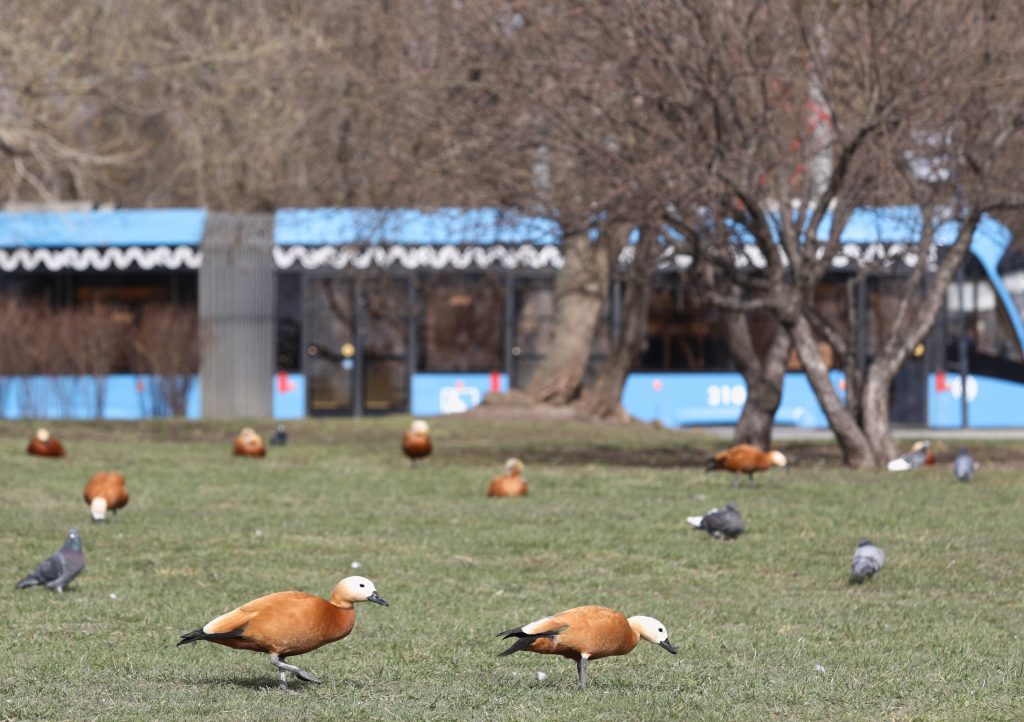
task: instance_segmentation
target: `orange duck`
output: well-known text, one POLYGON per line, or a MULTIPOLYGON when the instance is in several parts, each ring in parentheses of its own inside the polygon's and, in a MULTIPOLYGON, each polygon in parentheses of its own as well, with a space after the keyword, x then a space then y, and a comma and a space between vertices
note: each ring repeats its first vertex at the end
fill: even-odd
POLYGON ((233 453, 238 456, 261 457, 265 456, 266 452, 265 446, 262 438, 251 427, 245 427, 240 432, 234 441, 233 448, 233 453))
POLYGON ((505 475, 493 479, 490 483, 487 495, 494 497, 506 497, 527 495, 528 489, 525 478, 522 474, 524 467, 523 463, 517 458, 509 458, 505 463, 505 475))
POLYGON ((35 433, 33 437, 28 444, 27 451, 30 455, 34 455, 50 457, 59 457, 64 456, 65 452, 63 447, 59 441, 51 435, 49 431, 44 428, 40 428, 35 433))
POLYGON ((106 520, 106 513, 109 509, 116 520, 116 510, 125 506, 128 502, 129 496, 125 489, 125 480, 123 475, 112 471, 95 473, 85 487, 83 495, 85 502, 90 505, 91 514, 94 522, 101 522, 106 520))
POLYGON ((234 648, 268 653, 272 664, 278 668, 280 689, 287 689, 286 673, 290 672, 300 678, 318 684, 322 682, 318 677, 285 661, 287 657, 303 654, 345 637, 352 631, 355 621, 354 603, 368 601, 387 606, 387 602, 380 596, 371 580, 358 576, 351 576, 340 581, 334 588, 329 601, 318 596, 296 591, 278 592, 258 598, 212 620, 201 628, 183 635, 176 646, 204 640, 234 648))
POLYGON ((429 426, 426 421, 417 419, 413 421, 408 430, 403 434, 402 445, 402 449, 405 455, 410 459, 410 463, 414 466, 417 459, 428 456, 432 451, 429 426))
POLYGON ((755 446, 748 444, 740 444, 717 453, 709 459, 706 471, 722 469, 734 472, 737 476, 734 481, 733 486, 738 485, 739 478, 737 474, 746 473, 752 486, 754 485, 754 473, 769 469, 774 466, 787 467, 787 458, 779 451, 772 451, 766 452, 755 446))
POLYGON ((521 651, 529 651, 542 654, 556 654, 577 661, 579 689, 586 686, 586 668, 588 660, 628 654, 635 648, 641 638, 658 645, 675 655, 677 651, 668 639, 668 634, 663 624, 657 620, 647 616, 634 616, 627 619, 621 612, 601 606, 581 606, 502 632, 498 636, 504 638, 516 637, 515 643, 498 656, 506 656, 521 651))

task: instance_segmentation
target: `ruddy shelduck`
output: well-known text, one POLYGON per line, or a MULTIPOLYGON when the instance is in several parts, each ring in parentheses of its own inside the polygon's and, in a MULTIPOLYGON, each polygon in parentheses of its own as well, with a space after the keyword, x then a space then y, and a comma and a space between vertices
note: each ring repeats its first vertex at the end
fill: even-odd
POLYGON ((506 656, 523 650, 543 654, 556 654, 577 661, 579 689, 585 688, 587 661, 631 653, 641 638, 662 647, 672 654, 676 654, 676 649, 669 641, 667 632, 663 624, 654 618, 643 616, 634 616, 627 619, 621 612, 601 606, 581 606, 502 632, 498 636, 504 638, 516 638, 515 643, 498 656, 506 656))
POLYGON ((414 466, 417 459, 428 456, 432 451, 429 426, 425 420, 417 419, 412 422, 408 430, 403 434, 402 449, 405 455, 410 459, 410 463, 414 466))
POLYGON ((730 471, 737 475, 734 479, 733 487, 738 485, 739 478, 738 474, 743 473, 747 474, 751 485, 754 485, 754 473, 769 469, 774 466, 786 468, 787 462, 785 455, 778 451, 765 451, 755 446, 748 444, 740 444, 717 453, 709 459, 706 470, 710 471, 722 469, 730 471))
POLYGON ((265 456, 266 452, 265 446, 262 437, 249 427, 245 427, 240 432, 234 441, 233 448, 233 453, 238 456, 261 457, 265 456))
POLYGON ((95 473, 86 484, 83 494, 85 502, 90 505, 90 511, 94 522, 101 522, 106 520, 106 514, 109 509, 115 519, 117 509, 124 507, 128 502, 129 496, 125 488, 125 480, 122 474, 112 471, 95 473))
POLYGON ((272 664, 278 668, 280 689, 287 689, 286 673, 290 672, 300 678, 318 684, 322 682, 318 677, 285 661, 287 657, 301 655, 347 636, 354 627, 355 619, 354 603, 366 601, 388 606, 369 579, 357 575, 340 580, 334 588, 329 601, 315 595, 296 591, 278 592, 258 598, 212 620, 201 628, 183 635, 176 646, 204 640, 234 648, 268 653, 272 664))
POLYGON ((35 433, 28 445, 27 450, 28 454, 49 457, 59 457, 64 456, 65 452, 61 443, 45 428, 39 428, 35 433))
POLYGON ((516 458, 509 458, 505 463, 505 475, 492 479, 489 485, 487 495, 493 497, 500 497, 523 496, 529 492, 523 472, 525 467, 522 461, 516 458))
POLYGON ((917 441, 912 446, 910 451, 894 459, 890 460, 887 464, 887 469, 891 471, 905 471, 917 469, 927 465, 933 465, 935 461, 934 453, 931 450, 929 441, 917 441))

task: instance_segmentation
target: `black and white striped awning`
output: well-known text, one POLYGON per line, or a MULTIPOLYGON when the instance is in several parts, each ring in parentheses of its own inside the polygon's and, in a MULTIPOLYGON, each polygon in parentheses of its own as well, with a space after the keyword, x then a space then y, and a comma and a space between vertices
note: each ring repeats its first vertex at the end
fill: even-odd
MULTIPOLYGON (((272 246, 273 263, 278 270, 345 270, 356 271, 372 269, 431 270, 557 270, 563 266, 563 255, 558 245, 508 244, 439 244, 307 245, 292 244, 272 246)), ((29 271, 50 271, 198 270, 202 264, 202 248, 192 245, 164 246, 146 246, 0 248, 0 272, 29 271)), ((915 267, 921 260, 915 244, 891 243, 847 243, 832 260, 834 270, 851 270, 865 264, 882 270, 915 267)), ((734 247, 733 260, 737 268, 763 268, 766 264, 761 250, 752 244, 734 247)), ((667 251, 661 263, 662 270, 687 270, 693 263, 689 254, 667 251)), ((628 245, 619 255, 620 266, 630 265, 634 255, 634 248, 628 245)), ((934 245, 928 257, 929 266, 935 266, 937 255, 934 245)))

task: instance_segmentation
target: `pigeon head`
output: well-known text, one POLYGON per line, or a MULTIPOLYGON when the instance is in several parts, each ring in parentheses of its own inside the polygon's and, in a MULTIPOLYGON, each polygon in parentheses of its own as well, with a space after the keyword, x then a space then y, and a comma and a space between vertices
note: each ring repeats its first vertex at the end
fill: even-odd
POLYGON ((70 528, 66 541, 65 540, 64 548, 74 550, 81 550, 81 541, 79 531, 77 528, 70 528))
POLYGON ((738 511, 737 507, 735 506, 733 502, 728 502, 726 505, 726 510, 736 512, 738 511))
POLYGON ((869 539, 865 538, 863 538, 858 542, 857 547, 861 547, 871 545, 872 543, 869 539))

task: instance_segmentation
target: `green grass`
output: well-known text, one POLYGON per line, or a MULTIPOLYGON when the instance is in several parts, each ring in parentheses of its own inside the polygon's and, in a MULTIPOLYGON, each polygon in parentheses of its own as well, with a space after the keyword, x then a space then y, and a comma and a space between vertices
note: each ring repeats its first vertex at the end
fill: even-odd
POLYGON ((434 423, 435 456, 412 471, 397 449, 405 418, 290 424, 291 444, 258 461, 232 458, 228 443, 239 423, 55 424, 70 456, 56 461, 25 456, 29 425, 0 423, 0 529, 5 587, 0 587, 0 719, 215 719, 510 720, 1024 719, 1024 614, 1021 603, 1024 489, 1012 464, 989 464, 971 485, 956 484, 946 464, 915 474, 891 475, 849 471, 820 461, 821 447, 786 447, 797 467, 763 476, 760 489, 729 489, 730 476, 706 474, 692 462, 722 443, 709 437, 631 425, 444 419, 434 423), (324 678, 323 686, 293 683, 294 693, 277 692, 275 671, 265 656, 202 643, 175 649, 177 636, 260 594, 294 588, 326 595, 357 559, 391 606, 358 605, 356 629, 348 638, 292 661, 324 678), (576 691, 573 661, 525 653, 499 659, 501 630, 585 602, 660 618, 680 652, 676 657, 644 642, 630 655, 593 662, 587 691, 576 691), (14 582, 56 548, 71 525, 81 526, 88 567, 66 594, 14 589, 14 582), (127 475, 132 501, 113 524, 92 525, 80 494, 88 475, 104 468, 118 468, 127 475), (748 519, 749 532, 734 543, 717 542, 685 526, 684 516, 733 500, 748 519), (525 460, 532 494, 526 499, 488 500, 483 489, 511 453, 525 460), (853 545, 865 534, 887 550, 890 562, 876 579, 860 588, 846 585, 853 545))

